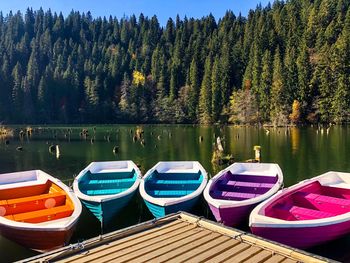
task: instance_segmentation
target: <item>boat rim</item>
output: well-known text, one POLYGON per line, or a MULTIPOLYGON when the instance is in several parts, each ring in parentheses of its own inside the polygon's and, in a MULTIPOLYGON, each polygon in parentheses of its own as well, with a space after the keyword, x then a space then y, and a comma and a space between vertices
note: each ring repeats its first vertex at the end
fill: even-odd
POLYGON ((147 172, 141 181, 139 190, 140 192, 141 197, 145 200, 151 203, 164 207, 188 201, 196 197, 201 195, 201 194, 204 190, 207 184, 208 178, 206 170, 203 167, 198 161, 160 161, 149 170, 147 172), (183 163, 192 163, 197 165, 199 169, 198 169, 201 173, 203 175, 203 179, 200 185, 195 191, 190 194, 175 198, 156 198, 149 195, 145 190, 145 180, 155 171, 156 171, 158 166, 165 163, 176 163, 174 162, 183 163))
MULTIPOLYGON (((350 220, 350 212, 349 212, 335 216, 319 219, 306 220, 290 221, 279 219, 268 216, 258 213, 263 209, 278 198, 292 191, 296 190, 306 183, 311 183, 333 174, 350 174, 350 173, 345 173, 333 171, 329 171, 313 178, 303 180, 298 183, 287 188, 285 188, 279 191, 273 196, 256 206, 252 211, 249 218, 249 227, 254 228, 293 228, 312 227, 316 227, 325 226, 343 223, 350 220)), ((347 189, 350 189, 350 185, 348 187, 347 189)))
MULTIPOLYGON (((66 185, 60 180, 56 178, 41 170, 30 170, 26 171, 21 171, 19 173, 32 172, 39 173, 43 175, 46 179, 54 183, 59 186, 72 201, 74 206, 73 214, 65 218, 39 223, 31 223, 19 222, 5 218, 6 217, 0 217, 0 224, 4 225, 4 226, 12 228, 25 230, 56 231, 60 231, 69 229, 74 226, 78 219, 82 211, 82 207, 81 203, 78 198, 74 194, 72 189, 66 185)), ((14 174, 19 172, 15 172, 13 173, 5 173, 8 174, 14 174)))
POLYGON ((222 170, 212 178, 209 181, 203 193, 205 200, 211 205, 217 208, 231 208, 245 206, 253 205, 257 203, 261 202, 275 194, 280 189, 283 184, 283 173, 279 165, 275 163, 256 163, 256 165, 260 164, 264 164, 273 166, 277 171, 278 180, 272 188, 268 191, 260 196, 241 201, 229 200, 217 199, 213 197, 209 194, 212 184, 222 177, 224 173, 231 170, 234 166, 247 164, 245 163, 237 163, 239 162, 233 164, 222 170))
POLYGON ((139 186, 140 182, 141 182, 142 174, 140 170, 134 162, 130 160, 125 160, 127 161, 113 161, 95 162, 91 162, 86 168, 81 171, 75 179, 73 183, 73 188, 74 192, 78 198, 85 201, 94 202, 101 203, 99 202, 104 202, 116 199, 121 198, 130 194, 136 191, 139 186), (137 177, 135 181, 132 186, 127 189, 127 190, 117 194, 103 195, 93 196, 87 195, 82 192, 81 191, 79 187, 79 183, 85 174, 87 172, 95 165, 98 163, 120 163, 122 162, 127 162, 130 167, 130 172, 134 169, 137 174, 137 177))

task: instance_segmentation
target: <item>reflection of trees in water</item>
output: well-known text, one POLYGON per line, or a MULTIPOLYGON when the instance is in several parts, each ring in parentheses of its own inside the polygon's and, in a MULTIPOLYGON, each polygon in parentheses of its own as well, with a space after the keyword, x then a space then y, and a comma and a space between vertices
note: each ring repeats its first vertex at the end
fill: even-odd
POLYGON ((292 127, 291 130, 291 143, 292 153, 295 154, 298 150, 300 142, 300 132, 299 128, 295 127, 292 127))
POLYGON ((5 140, 5 139, 13 137, 13 133, 14 134, 12 129, 4 127, 0 127, 0 140, 5 140))

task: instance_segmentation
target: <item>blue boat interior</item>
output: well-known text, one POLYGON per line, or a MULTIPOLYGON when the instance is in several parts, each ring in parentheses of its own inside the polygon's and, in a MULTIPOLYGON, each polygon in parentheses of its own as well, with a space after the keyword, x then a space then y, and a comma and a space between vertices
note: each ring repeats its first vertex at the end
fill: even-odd
POLYGON ((145 183, 145 191, 151 196, 157 198, 178 198, 190 194, 196 190, 201 184, 204 178, 201 172, 195 173, 159 173, 158 171, 154 171, 147 179, 145 183))
POLYGON ((135 170, 130 171, 132 172, 123 172, 101 173, 92 173, 88 170, 82 178, 79 183, 79 188, 81 192, 87 195, 93 196, 106 195, 112 195, 121 193, 125 191, 131 187, 135 182, 137 178, 137 174, 135 170))

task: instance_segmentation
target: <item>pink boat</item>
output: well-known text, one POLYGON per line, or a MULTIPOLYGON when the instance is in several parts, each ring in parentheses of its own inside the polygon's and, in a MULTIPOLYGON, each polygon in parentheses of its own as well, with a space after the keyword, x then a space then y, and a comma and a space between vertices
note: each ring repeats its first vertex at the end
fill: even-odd
POLYGON ((283 175, 281 169, 277 164, 263 163, 234 163, 211 179, 204 191, 204 196, 211 210, 217 221, 229 226, 236 226, 248 219, 250 213, 255 206, 277 192, 280 188, 283 182, 283 175))
POLYGON ((256 235, 294 247, 304 249, 336 239, 350 233, 350 173, 328 172, 312 179, 305 180, 295 185, 278 192, 277 194, 259 205, 251 212, 249 225, 252 231, 256 235))

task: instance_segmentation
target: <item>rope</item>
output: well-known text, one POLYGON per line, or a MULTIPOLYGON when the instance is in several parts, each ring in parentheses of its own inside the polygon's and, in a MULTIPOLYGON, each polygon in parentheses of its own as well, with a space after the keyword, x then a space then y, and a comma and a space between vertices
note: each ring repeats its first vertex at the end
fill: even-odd
POLYGON ((193 223, 196 224, 198 226, 199 226, 199 222, 206 217, 202 216, 199 216, 198 219, 193 223))
POLYGON ((236 235, 235 236, 234 234, 233 239, 235 239, 239 238, 242 243, 243 241, 242 236, 246 234, 245 233, 241 233, 236 235))

